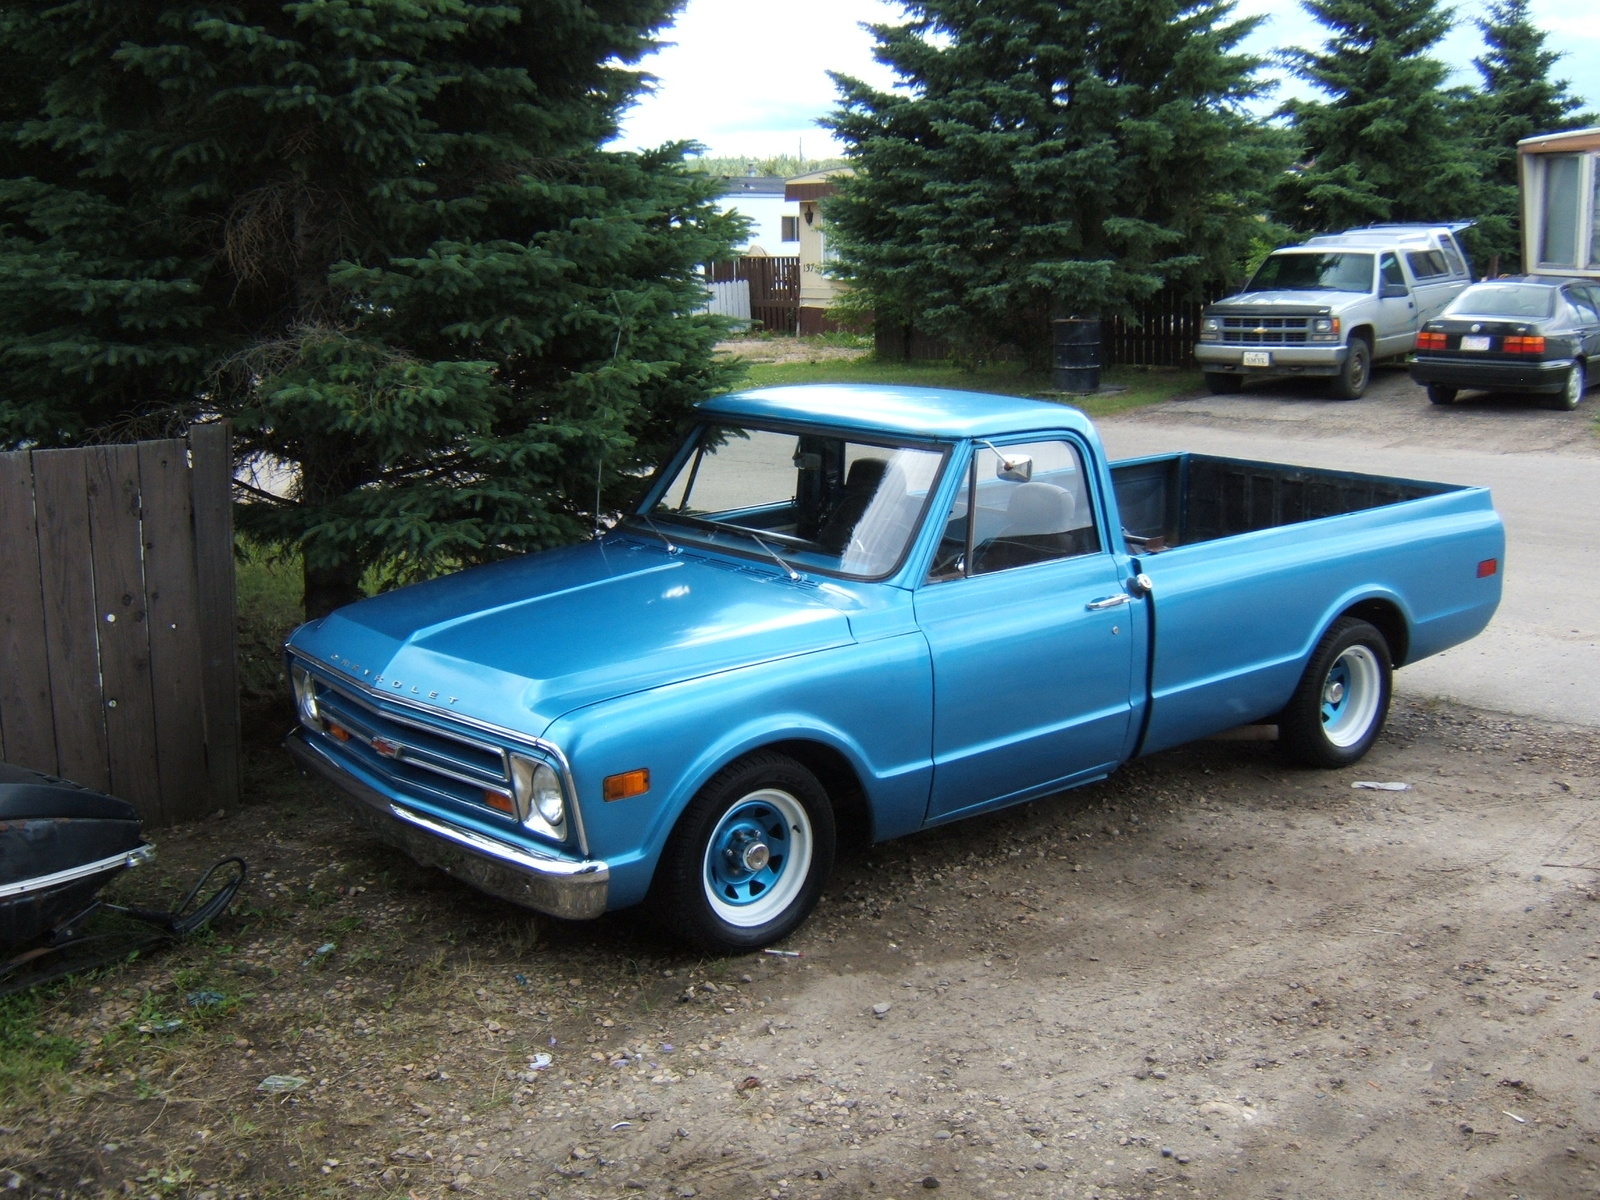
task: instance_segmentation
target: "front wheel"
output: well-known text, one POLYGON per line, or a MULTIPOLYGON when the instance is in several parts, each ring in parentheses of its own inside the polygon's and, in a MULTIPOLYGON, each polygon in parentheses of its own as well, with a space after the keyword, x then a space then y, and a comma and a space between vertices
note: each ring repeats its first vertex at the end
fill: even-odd
POLYGON ((1439 384, 1431 383, 1426 387, 1428 400, 1434 405, 1449 405, 1454 403, 1458 394, 1458 389, 1444 386, 1439 384))
POLYGON ((1364 337, 1351 337, 1346 357, 1331 385, 1332 396, 1342 400, 1354 400, 1363 397, 1370 381, 1372 357, 1372 350, 1364 337))
POLYGON ((667 841, 652 889, 651 903, 656 915, 670 932, 718 953, 755 950, 787 936, 812 912, 832 867, 836 834, 831 804, 819 780, 800 763, 777 753, 756 753, 730 765, 710 780, 689 804, 667 841))
POLYGON ((1555 408, 1568 411, 1575 409, 1581 401, 1585 390, 1585 370, 1581 361, 1573 364, 1567 371, 1562 390, 1555 398, 1555 408))
POLYGON ((1279 746, 1293 759, 1309 766, 1336 768, 1354 764, 1366 754, 1385 724, 1393 680, 1389 645, 1381 632, 1367 622, 1344 617, 1329 628, 1313 654, 1291 700, 1279 717, 1279 746))

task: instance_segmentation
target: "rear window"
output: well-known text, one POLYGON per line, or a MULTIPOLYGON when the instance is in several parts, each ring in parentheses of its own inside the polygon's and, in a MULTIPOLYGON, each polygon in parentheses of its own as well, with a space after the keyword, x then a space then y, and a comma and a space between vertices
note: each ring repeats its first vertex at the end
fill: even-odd
POLYGON ((1320 253, 1292 252, 1271 255, 1261 265, 1243 291, 1252 292, 1282 290, 1369 293, 1373 285, 1373 255, 1366 253, 1320 253))
POLYGON ((1491 282, 1472 285, 1461 292, 1443 311, 1443 315, 1463 314, 1534 319, 1548 318, 1551 314, 1554 289, 1534 285, 1491 282))

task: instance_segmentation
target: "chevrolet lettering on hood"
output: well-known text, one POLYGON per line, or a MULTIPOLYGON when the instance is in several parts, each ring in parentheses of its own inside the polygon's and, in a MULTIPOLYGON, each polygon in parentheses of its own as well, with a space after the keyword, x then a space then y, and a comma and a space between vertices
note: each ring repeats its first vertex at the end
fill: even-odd
MULTIPOLYGON (((337 654, 329 655, 328 662, 332 665, 341 666, 353 676, 358 670, 363 678, 369 678, 373 686, 386 685, 395 691, 404 694, 421 696, 429 700, 438 701, 441 697, 441 693, 435 690, 423 691, 419 685, 412 684, 408 687, 404 681, 385 677, 381 674, 373 676, 370 670, 347 658, 337 654)), ((458 704, 460 697, 450 696, 445 702, 450 705, 458 704)))

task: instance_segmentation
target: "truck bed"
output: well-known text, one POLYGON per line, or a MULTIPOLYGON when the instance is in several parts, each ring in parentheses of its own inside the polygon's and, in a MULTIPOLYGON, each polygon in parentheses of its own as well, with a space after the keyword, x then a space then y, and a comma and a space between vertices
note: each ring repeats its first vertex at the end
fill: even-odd
POLYGON ((1124 527, 1136 552, 1150 552, 1360 511, 1458 490, 1457 486, 1188 453, 1113 462, 1111 473, 1124 527))

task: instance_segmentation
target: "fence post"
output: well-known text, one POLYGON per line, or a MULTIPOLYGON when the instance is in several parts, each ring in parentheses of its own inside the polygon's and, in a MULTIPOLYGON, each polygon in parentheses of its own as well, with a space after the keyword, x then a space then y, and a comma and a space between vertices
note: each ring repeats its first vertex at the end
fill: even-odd
POLYGON ((209 789, 213 804, 230 807, 237 802, 239 783, 239 726, 236 648, 236 601, 233 545, 231 425, 225 421, 195 425, 188 430, 192 464, 196 570, 209 789))

